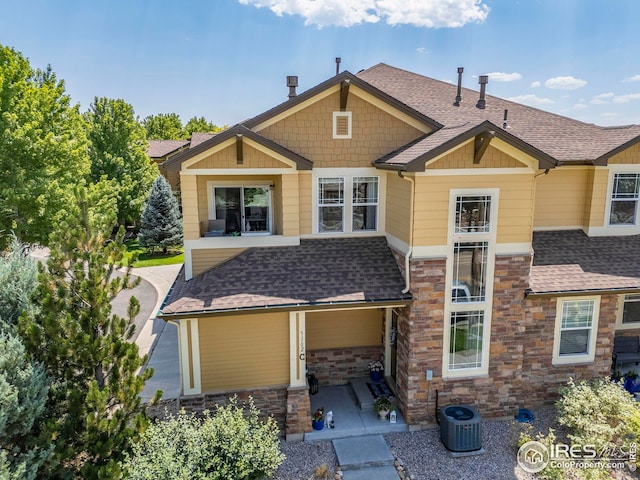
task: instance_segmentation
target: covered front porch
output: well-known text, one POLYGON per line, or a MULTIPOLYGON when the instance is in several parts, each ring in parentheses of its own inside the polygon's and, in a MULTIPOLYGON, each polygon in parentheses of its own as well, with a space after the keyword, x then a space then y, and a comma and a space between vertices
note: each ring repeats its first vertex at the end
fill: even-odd
POLYGON ((312 413, 323 406, 326 418, 326 412, 332 411, 334 428, 327 425, 321 430, 315 430, 305 433, 304 440, 308 442, 375 434, 382 434, 408 431, 408 427, 399 409, 396 410, 396 423, 391 423, 388 417, 384 420, 380 420, 373 408, 374 397, 367 385, 371 380, 365 377, 353 378, 347 385, 321 386, 316 394, 310 396, 312 413))

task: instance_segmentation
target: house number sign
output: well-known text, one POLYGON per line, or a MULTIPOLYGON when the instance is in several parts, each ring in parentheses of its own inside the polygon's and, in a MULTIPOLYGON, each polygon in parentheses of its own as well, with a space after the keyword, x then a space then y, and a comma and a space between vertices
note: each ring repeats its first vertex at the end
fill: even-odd
POLYGON ((299 359, 302 361, 306 360, 305 359, 305 347, 304 334, 304 330, 300 330, 299 333, 299 359))

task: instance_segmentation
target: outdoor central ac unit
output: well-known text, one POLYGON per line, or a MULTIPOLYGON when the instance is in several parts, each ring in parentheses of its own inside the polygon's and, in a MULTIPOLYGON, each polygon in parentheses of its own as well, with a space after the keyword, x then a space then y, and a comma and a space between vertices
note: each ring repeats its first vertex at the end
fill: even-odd
POLYGON ((455 406, 443 407, 440 412, 441 439, 446 448, 454 452, 467 452, 481 449, 481 426, 482 418, 475 408, 468 406, 453 405, 455 406))

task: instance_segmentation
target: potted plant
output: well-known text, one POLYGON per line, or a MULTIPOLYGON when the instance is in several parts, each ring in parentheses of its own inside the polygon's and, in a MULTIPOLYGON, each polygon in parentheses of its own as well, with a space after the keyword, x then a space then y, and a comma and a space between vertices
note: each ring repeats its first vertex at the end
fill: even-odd
POLYGON ((377 360, 369 363, 369 368, 371 380, 375 382, 382 380, 384 368, 382 362, 377 360))
POLYGON ((314 430, 322 430, 324 427, 324 409, 325 408, 321 407, 314 412, 312 416, 312 426, 314 430))
POLYGON ((624 387, 629 393, 634 394, 640 391, 640 381, 639 376, 637 371, 632 370, 624 374, 625 379, 624 383, 624 387))
POLYGON ((380 420, 385 419, 389 413, 391 411, 395 408, 394 403, 390 400, 388 396, 384 395, 381 395, 375 399, 374 404, 374 409, 378 414, 380 420))

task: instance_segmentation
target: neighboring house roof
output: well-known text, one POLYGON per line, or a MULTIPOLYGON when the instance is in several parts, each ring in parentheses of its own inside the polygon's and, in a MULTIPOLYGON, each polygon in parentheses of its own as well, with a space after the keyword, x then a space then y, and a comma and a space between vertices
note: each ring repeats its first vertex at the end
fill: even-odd
POLYGON ((589 237, 580 230, 568 230, 566 231, 556 231, 534 232, 533 239, 534 258, 530 276, 530 294, 554 294, 592 292, 640 290, 640 265, 635 259, 640 258, 640 235, 619 236, 589 237))
MULTIPOLYGON (((486 94, 486 107, 482 109, 475 107, 479 97, 478 91, 463 88, 459 107, 453 105, 457 92, 457 85, 444 82, 383 64, 358 72, 358 77, 403 103, 448 128, 462 129, 464 125, 476 126, 486 121, 503 126, 504 111, 508 109, 507 129, 498 129, 518 139, 535 151, 541 152, 560 163, 584 163, 605 164, 608 157, 640 141, 640 125, 613 127, 603 127, 585 123, 486 94)), ((430 136, 442 135, 443 139, 437 138, 427 141, 428 136, 424 138, 425 144, 418 153, 418 157, 449 140, 451 132, 444 134, 437 130, 430 136)), ((398 159, 387 156, 384 160, 397 165, 398 159)), ((410 162, 406 155, 401 160, 405 165, 410 162)))
POLYGON ((174 315, 223 313, 258 309, 318 307, 389 303, 408 303, 412 295, 402 293, 405 283, 384 237, 361 237, 363 238, 303 239, 299 246, 269 247, 251 248, 221 264, 210 269, 188 281, 184 281, 184 272, 180 274, 162 311, 164 317, 174 315))
POLYGON ((215 146, 232 138, 243 137, 249 138, 272 151, 280 154, 292 161, 296 164, 298 170, 310 170, 312 167, 312 162, 304 157, 261 135, 249 129, 243 125, 238 124, 217 134, 193 147, 183 151, 164 162, 163 166, 169 171, 179 171, 181 163, 215 146))
POLYGON ((209 139, 216 135, 216 133, 212 133, 194 132, 191 136, 189 149, 190 148, 192 148, 209 139))
POLYGON ((148 145, 147 154, 152 158, 161 158, 171 154, 190 144, 188 140, 148 140, 148 145))

